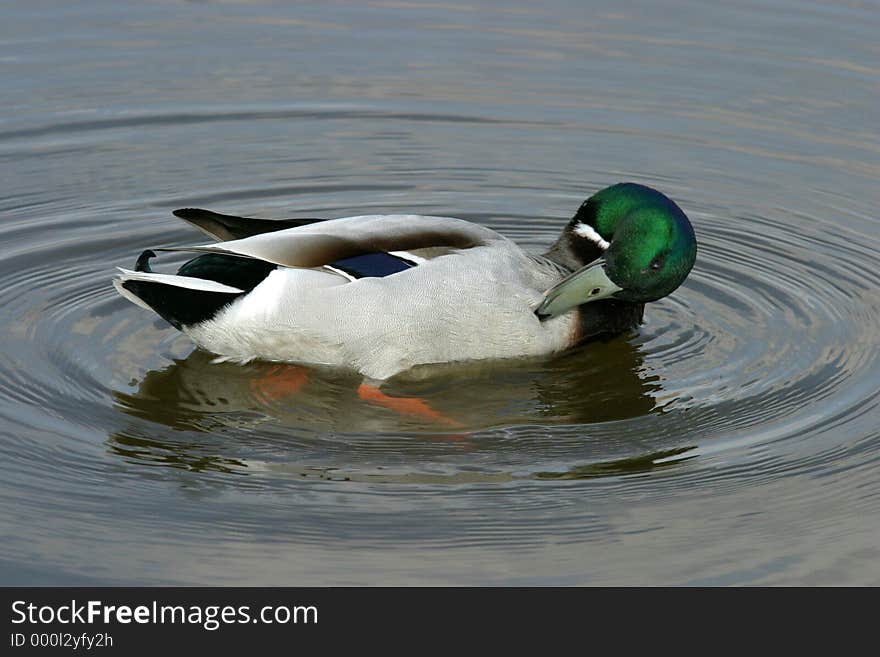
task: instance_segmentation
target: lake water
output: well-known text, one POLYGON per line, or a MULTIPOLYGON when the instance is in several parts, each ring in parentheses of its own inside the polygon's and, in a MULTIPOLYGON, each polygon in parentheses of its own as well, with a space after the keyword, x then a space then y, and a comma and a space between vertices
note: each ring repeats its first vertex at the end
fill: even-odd
POLYGON ((820 584, 880 584, 880 272, 878 93, 880 82, 878 7, 854 2, 408 2, 4 2, 1 33, 0 218, 0 584, 820 584), (268 218, 407 212, 460 216, 493 227, 533 250, 546 248, 586 196, 623 179, 655 186, 677 201, 694 223, 701 250, 690 278, 673 296, 648 306, 641 329, 555 358, 436 368, 391 380, 387 395, 420 397, 463 426, 456 430, 359 400, 353 373, 262 364, 218 365, 165 323, 117 296, 110 283, 116 266, 130 267, 143 248, 201 243, 203 236, 170 215, 173 208, 192 206, 268 218))

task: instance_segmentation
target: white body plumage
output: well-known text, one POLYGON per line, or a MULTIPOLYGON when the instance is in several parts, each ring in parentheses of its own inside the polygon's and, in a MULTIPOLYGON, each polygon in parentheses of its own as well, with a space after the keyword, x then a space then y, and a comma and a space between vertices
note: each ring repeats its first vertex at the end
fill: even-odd
MULTIPOLYGON (((545 293, 567 273, 554 263, 525 253, 517 244, 487 228, 457 219, 408 215, 377 215, 338 219, 196 248, 192 250, 251 256, 279 265, 263 281, 204 321, 180 327, 200 346, 226 359, 245 361, 260 359, 349 367, 372 379, 382 380, 419 364, 546 354, 569 348, 577 339, 577 313, 570 313, 541 322, 534 312, 545 293), (364 277, 353 280, 332 268, 314 265, 321 249, 336 255, 354 242, 364 251, 375 250, 394 251, 395 245, 413 253, 418 265, 384 277, 364 277), (437 236, 443 248, 429 247, 425 241, 437 236)), ((134 296, 120 286, 126 279, 157 276, 168 282, 169 275, 125 271, 116 288, 128 298, 134 296)), ((178 277, 181 287, 187 287, 186 277, 178 277)))

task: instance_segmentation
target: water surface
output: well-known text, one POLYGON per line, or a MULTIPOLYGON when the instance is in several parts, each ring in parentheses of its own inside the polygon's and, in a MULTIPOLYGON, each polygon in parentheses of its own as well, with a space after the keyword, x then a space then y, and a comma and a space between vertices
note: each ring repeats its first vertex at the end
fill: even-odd
POLYGON ((880 584, 880 478, 878 206, 878 13, 857 3, 586 3, 580 2, 352 3, 16 2, 5 3, 0 48, 4 83, 0 130, 2 260, 0 269, 0 584, 880 584), (109 283, 116 266, 131 267, 142 248, 199 243, 204 237, 169 214, 173 208, 193 206, 268 218, 402 212, 459 216, 488 225, 536 251, 546 248, 586 196, 623 179, 649 184, 672 196, 691 218, 701 246, 696 268, 675 295, 649 306, 641 329, 552 358, 425 368, 390 381, 387 395, 420 397, 460 426, 400 414, 360 399, 355 374, 318 368, 217 364, 167 325, 117 296, 109 283))

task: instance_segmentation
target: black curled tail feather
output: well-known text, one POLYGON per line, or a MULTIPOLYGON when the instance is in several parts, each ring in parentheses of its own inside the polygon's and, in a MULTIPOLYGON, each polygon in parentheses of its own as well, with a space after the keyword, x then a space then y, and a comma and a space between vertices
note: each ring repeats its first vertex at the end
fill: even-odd
POLYGON ((135 271, 140 272, 151 273, 152 271, 149 261, 152 258, 157 257, 154 251, 148 249, 142 252, 138 258, 135 265, 135 271))

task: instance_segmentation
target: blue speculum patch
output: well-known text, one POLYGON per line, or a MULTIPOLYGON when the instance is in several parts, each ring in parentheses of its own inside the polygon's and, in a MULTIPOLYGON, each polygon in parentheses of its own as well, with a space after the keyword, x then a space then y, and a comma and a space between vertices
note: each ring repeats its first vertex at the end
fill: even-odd
POLYGON ((415 266, 415 263, 398 256, 384 252, 375 252, 341 259, 328 265, 358 278, 371 277, 383 277, 400 272, 415 266))

